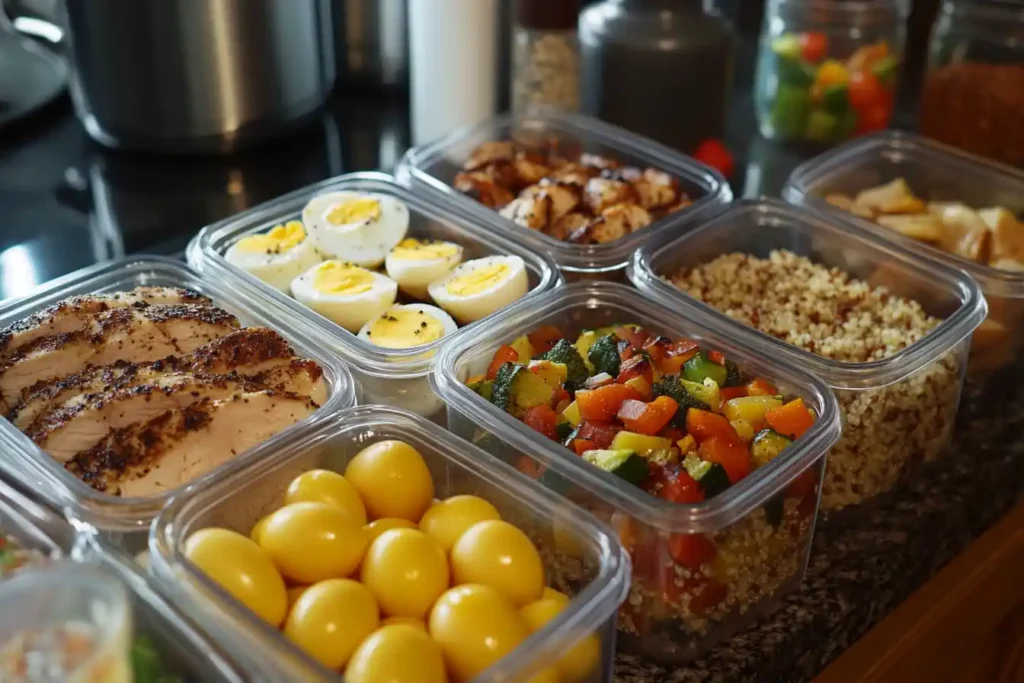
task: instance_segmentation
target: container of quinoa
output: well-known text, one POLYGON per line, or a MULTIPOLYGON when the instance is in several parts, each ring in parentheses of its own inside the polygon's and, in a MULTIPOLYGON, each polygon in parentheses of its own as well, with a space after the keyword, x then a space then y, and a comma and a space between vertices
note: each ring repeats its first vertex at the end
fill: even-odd
POLYGON ((590 117, 548 110, 537 110, 525 113, 502 115, 470 129, 457 130, 441 140, 408 151, 395 174, 403 182, 444 202, 489 228, 539 253, 550 254, 567 280, 589 279, 624 280, 624 272, 632 253, 642 244, 705 219, 723 210, 733 197, 727 181, 718 171, 663 145, 590 117))
POLYGON ((0 482, 0 585, 6 609, 18 606, 19 621, 0 620, 0 679, 5 680, 54 680, 58 678, 32 678, 32 668, 45 661, 49 667, 46 673, 60 676, 59 680, 112 683, 128 679, 140 683, 183 683, 187 681, 236 682, 271 679, 247 674, 181 615, 130 559, 109 547, 93 533, 79 533, 62 519, 0 482), (81 597, 89 593, 94 600, 83 611, 81 597), (100 635, 92 627, 105 633, 107 648, 99 647, 100 635), (55 616, 56 621, 37 623, 44 615, 55 616), (69 668, 76 663, 79 667, 70 675, 69 668), (102 621, 88 623, 98 615, 102 621), (81 656, 94 649, 92 657, 81 656), (129 665, 125 666, 125 649, 129 665))
POLYGON ((978 282, 988 303, 988 316, 973 334, 968 372, 973 376, 1016 364, 1024 331, 1024 170, 1002 165, 913 134, 889 131, 845 145, 801 165, 792 173, 782 194, 788 202, 820 209, 842 210, 857 227, 954 268, 965 270, 978 282))
POLYGON ((843 217, 795 208, 774 199, 747 200, 689 235, 638 253, 630 274, 636 286, 676 308, 695 306, 724 322, 737 321, 754 330, 772 355, 789 359, 824 380, 836 393, 843 422, 843 437, 829 454, 820 504, 825 512, 862 502, 892 488, 920 464, 938 458, 949 442, 959 402, 971 334, 984 318, 987 305, 976 282, 965 273, 925 259, 856 227, 843 217))
POLYGON ((620 284, 577 283, 512 308, 502 322, 442 350, 433 384, 448 406, 450 428, 611 524, 617 530, 633 561, 633 580, 627 601, 619 610, 620 643, 625 650, 664 662, 687 661, 772 609, 803 577, 816 517, 826 451, 840 438, 836 399, 824 384, 785 359, 777 359, 756 336, 723 324, 696 307, 669 309, 620 284), (768 408, 798 408, 799 424, 791 429, 768 416, 768 408))

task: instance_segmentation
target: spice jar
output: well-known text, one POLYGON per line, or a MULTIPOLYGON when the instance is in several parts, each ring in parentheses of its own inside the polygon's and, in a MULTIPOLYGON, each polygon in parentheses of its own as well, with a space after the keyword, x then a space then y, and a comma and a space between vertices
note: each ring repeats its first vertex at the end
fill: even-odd
POLYGON ((925 78, 920 107, 920 130, 924 135, 992 159, 1015 165, 1024 165, 1024 25, 1024 3, 994 0, 969 2, 947 0, 943 4, 933 30, 928 71, 925 78))
POLYGON ((516 21, 513 28, 512 53, 512 78, 511 97, 513 111, 520 111, 539 105, 567 111, 577 111, 579 106, 579 50, 576 30, 580 7, 580 0, 518 0, 516 4, 516 21))
POLYGON ((703 0, 604 0, 588 7, 580 16, 579 29, 582 66, 581 105, 584 112, 651 138, 686 153, 692 153, 700 142, 723 135, 732 80, 736 35, 730 23, 719 15, 705 10, 703 0))
POLYGON ((887 128, 892 118, 897 80, 905 39, 907 3, 901 0, 770 0, 765 14, 760 43, 754 97, 759 127, 764 137, 775 140, 797 140, 820 144, 834 144, 855 136, 887 128))

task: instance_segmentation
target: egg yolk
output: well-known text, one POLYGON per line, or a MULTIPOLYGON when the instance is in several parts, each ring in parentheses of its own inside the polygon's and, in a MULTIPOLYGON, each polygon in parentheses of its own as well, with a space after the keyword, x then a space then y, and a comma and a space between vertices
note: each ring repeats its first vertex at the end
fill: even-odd
POLYGON ((418 261, 451 258, 458 253, 458 246, 454 244, 445 242, 423 242, 410 238, 402 241, 391 252, 392 258, 400 260, 418 261))
POLYGON ((381 206, 379 201, 369 198, 355 198, 332 205, 325 214, 325 219, 333 225, 338 226, 349 225, 355 223, 368 223, 379 219, 381 215, 381 206))
POLYGON ((446 288, 450 294, 458 296, 469 296, 482 293, 497 285, 509 275, 511 268, 504 262, 493 262, 476 268, 469 272, 454 278, 447 284, 446 288))
POLYGON ((443 324, 432 316, 417 310, 401 307, 393 307, 374 321, 369 330, 369 337, 373 344, 386 348, 398 349, 414 347, 436 341, 445 335, 443 324))
POLYGON ((321 293, 348 296, 352 296, 368 292, 372 289, 374 277, 372 272, 363 268, 338 262, 325 262, 317 270, 314 277, 314 288, 321 293))
POLYGON ((276 226, 266 233, 248 236, 239 241, 237 247, 241 252, 252 253, 281 254, 293 249, 305 240, 306 234, 303 225, 300 221, 292 221, 276 226))

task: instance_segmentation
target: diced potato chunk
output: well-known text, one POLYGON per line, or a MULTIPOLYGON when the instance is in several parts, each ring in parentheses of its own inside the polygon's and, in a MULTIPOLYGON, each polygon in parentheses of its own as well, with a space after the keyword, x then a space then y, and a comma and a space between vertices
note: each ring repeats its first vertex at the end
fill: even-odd
MULTIPOLYGON (((916 199, 903 178, 897 178, 889 183, 862 191, 855 197, 854 205, 882 213, 908 213, 907 208, 916 199)), ((918 200, 919 206, 918 211, 925 211, 925 205, 918 200)))
POLYGON ((932 215, 926 214, 919 214, 915 215, 902 215, 880 216, 876 220, 881 225, 914 239, 937 244, 943 239, 944 231, 942 223, 932 215))
POLYGON ((987 263, 991 247, 991 232, 976 212, 963 205, 955 205, 946 208, 940 218, 943 224, 943 235, 940 244, 944 251, 980 263, 987 263))
POLYGON ((1024 261, 1024 227, 1012 213, 1000 207, 983 209, 977 213, 981 219, 992 233, 991 257, 992 261, 1006 260, 1019 263, 1024 261))

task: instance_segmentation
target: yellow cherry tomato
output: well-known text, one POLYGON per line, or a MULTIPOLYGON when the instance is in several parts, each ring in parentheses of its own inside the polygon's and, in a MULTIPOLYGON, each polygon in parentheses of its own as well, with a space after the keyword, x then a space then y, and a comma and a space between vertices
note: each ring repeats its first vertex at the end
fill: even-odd
POLYGON ((393 616, 383 619, 381 623, 382 626, 393 625, 405 625, 414 627, 426 632, 427 630, 425 620, 411 617, 393 616))
MULTIPOLYGON (((589 678, 598 664, 601 652, 600 640, 593 634, 589 634, 573 646, 560 657, 557 666, 560 679, 566 683, 578 683, 589 678)), ((568 605, 555 599, 543 599, 525 606, 519 611, 532 632, 536 632, 557 616, 568 605)))
POLYGON ((337 506, 349 513, 357 524, 365 525, 367 520, 365 507, 358 493, 352 485, 342 474, 329 470, 318 469, 305 472, 294 479, 286 490, 285 504, 300 502, 319 502, 337 506))
POLYGON ((390 616, 402 616, 424 618, 436 600, 449 586, 449 565, 444 551, 436 541, 420 531, 411 529, 391 529, 382 534, 370 546, 362 563, 361 580, 373 593, 384 613, 390 616))
POLYGON ((487 586, 468 584, 450 589, 440 597, 431 612, 428 624, 429 633, 441 648, 450 673, 457 681, 469 681, 516 648, 529 634, 528 627, 513 605, 499 592, 487 586))
POLYGON ((458 495, 432 505, 424 514, 420 521, 419 528, 437 540, 448 553, 463 533, 475 524, 482 521, 502 519, 499 512, 491 503, 479 497, 470 495, 458 495))
POLYGON ((418 525, 405 519, 391 518, 381 518, 370 523, 364 527, 368 534, 370 543, 387 530, 401 528, 416 529, 418 525))
POLYGON ((287 590, 288 609, 290 610, 298 600, 310 586, 306 585, 289 587, 287 590))
POLYGON ((346 577, 357 569, 368 544, 368 536, 362 526, 353 521, 349 514, 338 507, 322 503, 300 502, 285 506, 270 515, 260 535, 261 545, 268 553, 282 574, 297 583, 311 584, 328 579, 346 577))
POLYGON ((518 607, 540 599, 545 586, 544 571, 539 553, 526 534, 508 522, 491 520, 478 523, 462 534, 451 550, 451 562, 455 584, 472 583, 487 585, 499 591, 518 607))
POLYGON ((258 521, 252 528, 250 534, 250 539, 259 545, 260 542, 260 535, 269 517, 270 516, 265 516, 258 521))
POLYGON ((418 522, 433 500, 434 486, 429 470, 420 453, 410 445, 400 441, 389 440, 375 443, 362 450, 347 465, 345 476, 360 494, 370 516, 374 518, 394 517, 418 522))
POLYGON ((285 635, 308 654, 329 669, 337 670, 344 666, 360 644, 379 626, 379 609, 369 589, 358 582, 348 579, 330 579, 309 587, 298 600, 289 614, 284 629, 285 635))
POLYGON ((234 597, 268 623, 278 627, 286 616, 287 600, 285 584, 269 555, 250 539, 236 532, 219 528, 206 528, 193 533, 186 541, 184 547, 184 556, 234 597))
POLYGON ((567 605, 571 600, 571 598, 563 593, 556 590, 550 587, 545 586, 540 600, 553 600, 567 605))
POLYGON ((367 638, 352 656, 345 671, 345 682, 350 683, 446 683, 446 669, 440 648, 424 630, 405 624, 383 626, 367 638))

